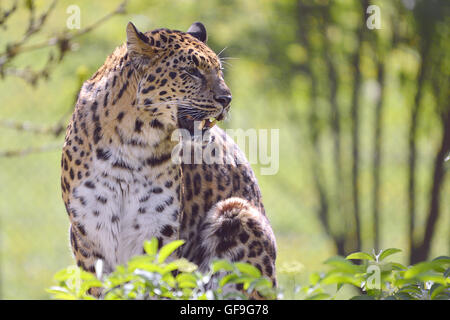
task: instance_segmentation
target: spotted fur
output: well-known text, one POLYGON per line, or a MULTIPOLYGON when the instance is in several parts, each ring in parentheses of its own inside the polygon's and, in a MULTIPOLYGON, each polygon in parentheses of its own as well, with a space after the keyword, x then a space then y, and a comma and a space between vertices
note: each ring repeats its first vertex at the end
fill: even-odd
POLYGON ((123 264, 131 257, 142 253, 143 241, 157 236, 160 246, 176 239, 185 239, 186 243, 177 254, 198 264, 205 271, 212 259, 221 258, 252 263, 276 284, 275 271, 276 250, 274 237, 261 201, 261 195, 254 173, 235 143, 217 125, 203 130, 210 135, 204 147, 215 143, 220 157, 227 160, 224 164, 178 164, 172 160, 172 152, 179 141, 172 137, 175 129, 182 128, 192 131, 194 121, 214 118, 221 120, 229 110, 231 94, 223 79, 220 61, 217 56, 206 44, 206 30, 202 24, 195 22, 187 32, 164 29, 141 33, 130 22, 127 27, 127 43, 117 48, 106 60, 104 64, 81 88, 72 118, 68 126, 61 161, 62 170, 61 181, 62 194, 70 221, 70 241, 77 264, 87 271, 94 272, 96 260, 103 259, 104 272, 111 272, 117 264, 123 264))

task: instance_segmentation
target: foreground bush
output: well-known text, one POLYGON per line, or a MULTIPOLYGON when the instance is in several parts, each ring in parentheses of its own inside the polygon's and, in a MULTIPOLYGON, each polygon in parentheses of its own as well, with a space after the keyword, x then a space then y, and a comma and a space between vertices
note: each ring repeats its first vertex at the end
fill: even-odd
MULTIPOLYGON (((72 266, 58 272, 54 277, 58 285, 47 290, 55 299, 96 299, 87 293, 90 288, 102 288, 102 299, 168 299, 181 300, 248 299, 251 294, 255 290, 266 299, 275 299, 277 295, 270 280, 261 276, 260 270, 249 264, 243 263, 233 263, 223 260, 214 261, 211 266, 211 271, 205 274, 198 271, 196 265, 184 259, 179 259, 168 262, 167 258, 184 242, 180 240, 169 243, 157 251, 157 239, 144 243, 145 255, 133 257, 126 265, 118 266, 113 273, 106 275, 101 274, 101 261, 96 265, 97 276, 72 266), (241 284, 244 292, 227 292, 226 287, 241 284)), ((450 300, 450 257, 442 256, 431 261, 423 262, 407 267, 399 263, 389 262, 387 258, 401 251, 400 249, 390 248, 375 254, 360 252, 353 253, 346 257, 333 257, 324 262, 330 267, 330 271, 310 274, 310 284, 300 288, 306 299, 333 299, 343 286, 355 287, 360 293, 350 299, 405 300, 450 300), (357 265, 352 260, 359 261, 357 265)), ((283 293, 278 291, 278 297, 282 297, 283 293)))
POLYGON ((326 289, 330 285, 335 286, 335 295, 344 286, 350 286, 357 289, 361 293, 350 299, 404 300, 450 300, 450 257, 442 256, 431 261, 423 262, 407 267, 399 263, 389 262, 385 259, 402 250, 391 248, 382 251, 378 254, 370 254, 362 252, 353 253, 346 257, 333 257, 324 262, 332 269, 325 273, 313 273, 310 277, 310 285, 301 289, 307 295, 307 299, 331 299, 335 296, 328 293, 326 289), (355 264, 351 260, 357 260, 360 264, 355 264))
POLYGON ((274 292, 271 281, 262 277, 258 269, 249 264, 243 263, 231 263, 224 260, 213 261, 210 273, 202 274, 197 270, 197 266, 184 259, 179 259, 168 262, 167 258, 185 242, 178 240, 170 243, 157 250, 158 245, 156 238, 144 244, 145 255, 133 257, 126 265, 118 266, 113 273, 106 275, 101 274, 102 265, 101 260, 96 265, 97 276, 84 271, 80 268, 72 266, 58 272, 54 277, 58 285, 47 290, 55 299, 96 299, 87 293, 90 288, 102 288, 102 299, 110 300, 119 299, 171 299, 178 300, 193 299, 197 300, 228 299, 247 299, 254 290, 264 297, 270 299, 276 298, 274 292), (242 284, 243 292, 227 292, 226 287, 235 285, 242 284))

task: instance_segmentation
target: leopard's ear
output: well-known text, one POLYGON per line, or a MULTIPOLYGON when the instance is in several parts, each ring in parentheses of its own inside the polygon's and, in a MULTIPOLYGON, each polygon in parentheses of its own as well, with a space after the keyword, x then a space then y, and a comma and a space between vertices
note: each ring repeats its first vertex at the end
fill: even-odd
POLYGON ((194 22, 190 27, 187 32, 188 33, 192 35, 192 36, 205 43, 207 42, 207 32, 205 26, 200 22, 194 22))
POLYGON ((126 29, 127 37, 127 49, 130 54, 138 54, 153 55, 157 53, 158 49, 157 47, 153 46, 150 42, 148 37, 137 29, 132 22, 129 22, 126 29))

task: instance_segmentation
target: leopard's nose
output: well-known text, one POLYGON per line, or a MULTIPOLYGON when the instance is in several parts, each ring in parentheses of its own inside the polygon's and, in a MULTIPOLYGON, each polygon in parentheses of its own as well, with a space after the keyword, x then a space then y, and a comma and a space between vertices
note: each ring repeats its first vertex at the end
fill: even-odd
POLYGON ((222 95, 218 96, 214 96, 215 101, 219 102, 225 109, 230 103, 232 99, 232 96, 230 95, 222 95))

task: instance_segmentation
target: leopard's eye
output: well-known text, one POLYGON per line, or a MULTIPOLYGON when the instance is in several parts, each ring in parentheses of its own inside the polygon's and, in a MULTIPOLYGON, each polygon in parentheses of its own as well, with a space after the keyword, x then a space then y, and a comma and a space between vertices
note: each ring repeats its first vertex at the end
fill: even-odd
POLYGON ((195 67, 189 66, 191 67, 187 67, 185 70, 188 74, 194 77, 201 78, 202 76, 199 70, 195 67))

